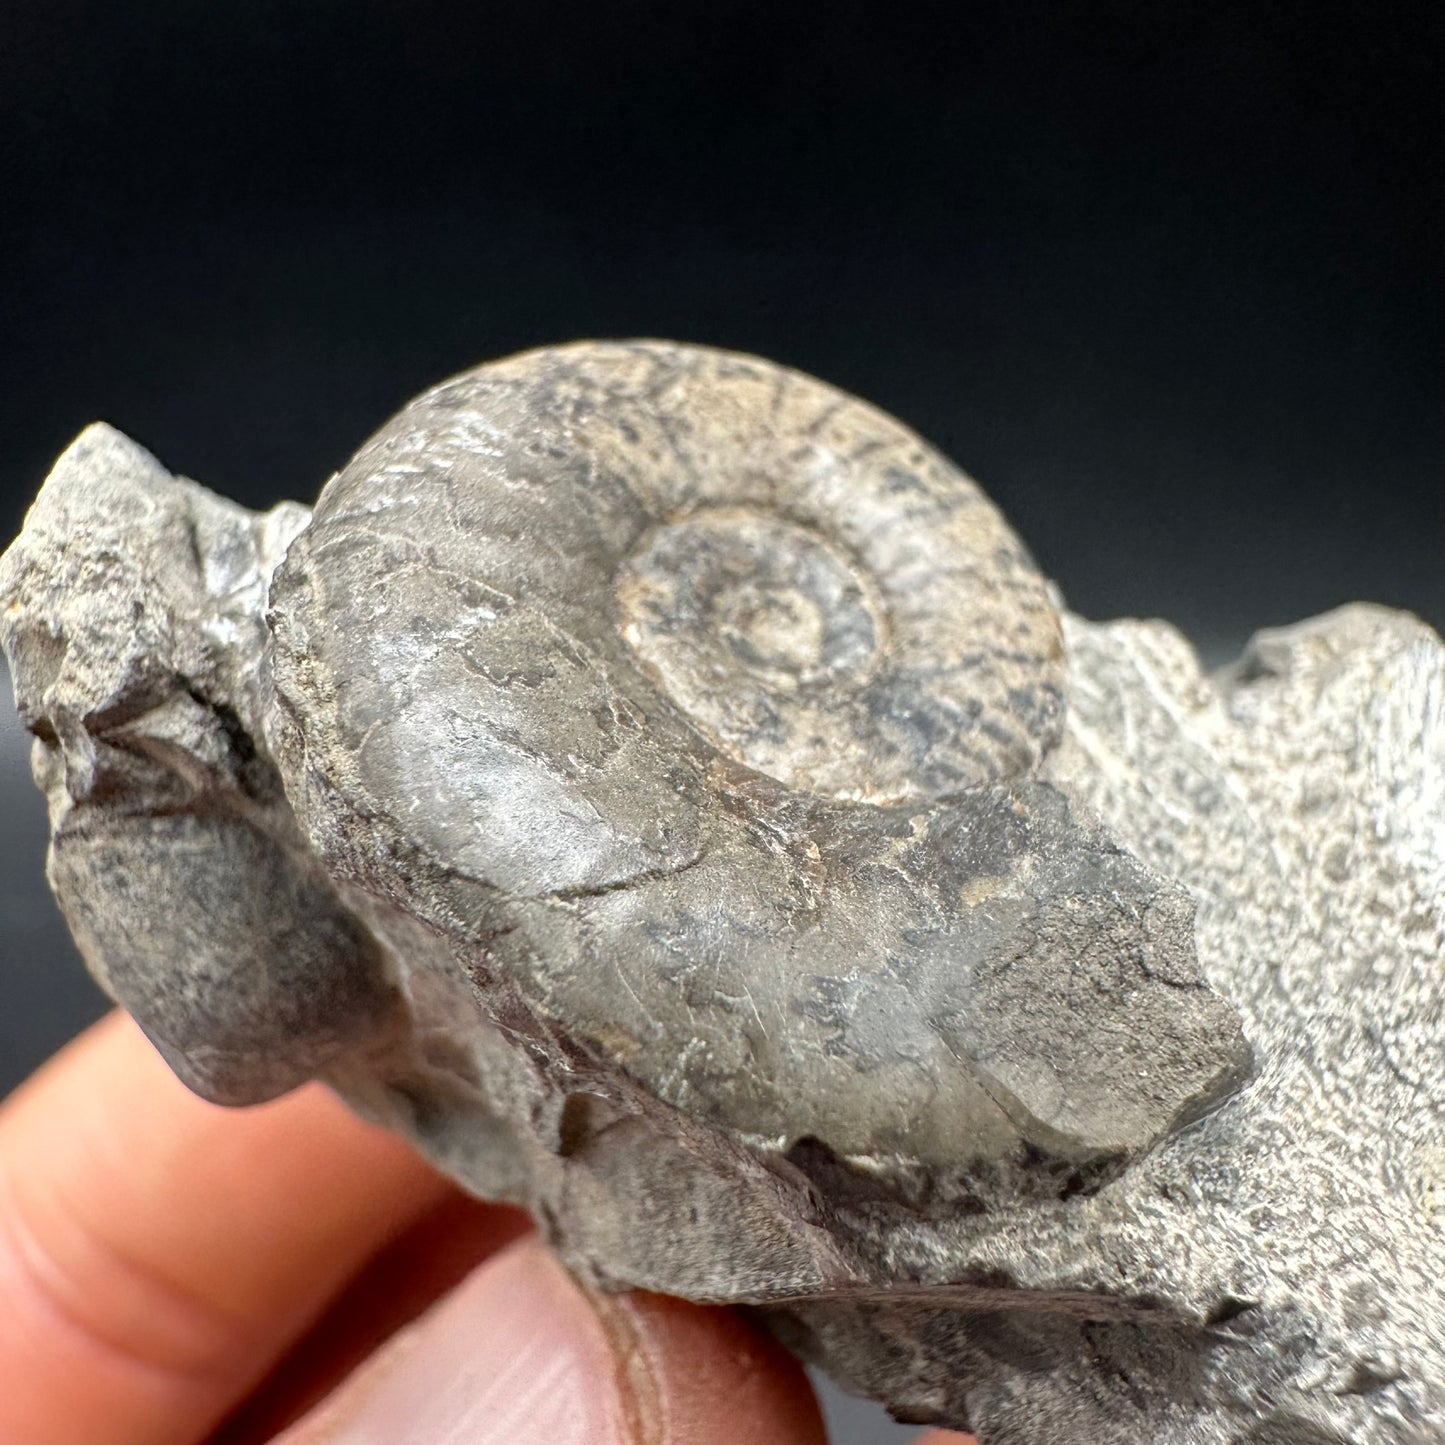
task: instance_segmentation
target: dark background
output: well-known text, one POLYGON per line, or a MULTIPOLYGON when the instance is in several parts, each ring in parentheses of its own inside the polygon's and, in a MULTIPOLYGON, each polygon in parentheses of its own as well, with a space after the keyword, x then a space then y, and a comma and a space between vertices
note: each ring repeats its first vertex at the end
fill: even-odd
MULTIPOLYGON (((107 418, 180 470, 254 505, 311 494, 385 416, 421 387, 492 355, 582 335, 658 334, 756 351, 816 373, 898 413, 980 477, 1081 612, 1164 614, 1219 658, 1254 629, 1369 596, 1445 624, 1445 363, 1441 307, 1441 6, 1430 4, 818 4, 716 0, 711 4, 417 3, 7 0, 0 8, 0 546, 56 453, 86 421, 107 418)), ((19 731, 7 720, 0 743, 0 1091, 98 1008, 42 890, 42 809, 24 781, 19 731)))

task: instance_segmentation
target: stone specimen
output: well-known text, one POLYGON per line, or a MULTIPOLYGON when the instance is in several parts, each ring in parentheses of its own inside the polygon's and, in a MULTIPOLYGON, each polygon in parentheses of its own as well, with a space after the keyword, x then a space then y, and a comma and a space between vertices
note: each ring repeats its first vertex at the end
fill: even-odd
POLYGON ((179 478, 109 427, 90 427, 61 458, 0 570, 0 624, 53 822, 50 878, 88 964, 193 1089, 241 1105, 319 1076, 480 1195, 524 1202, 573 1269, 590 1282, 749 1305, 799 1351, 908 1419, 972 1428, 986 1445, 1406 1445, 1445 1437, 1445 647, 1419 620, 1361 605, 1257 638, 1238 665, 1207 678, 1185 640, 1163 623, 1090 624, 1069 615, 975 484, 895 420, 818 382, 756 359, 661 343, 562 346, 490 364, 427 392, 384 427, 305 509, 254 516, 179 478))

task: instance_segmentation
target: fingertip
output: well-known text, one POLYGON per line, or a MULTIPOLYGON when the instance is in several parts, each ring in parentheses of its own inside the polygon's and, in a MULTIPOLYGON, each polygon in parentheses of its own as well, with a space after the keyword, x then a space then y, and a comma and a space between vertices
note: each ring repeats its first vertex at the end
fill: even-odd
POLYGON ((825 1445, 825 1430, 815 1393, 796 1358, 733 1310, 701 1306, 663 1295, 639 1293, 594 1299, 643 1412, 653 1417, 639 1433, 638 1440, 662 1439, 682 1445, 709 1445, 746 1440, 751 1445, 825 1445))
POLYGON ((537 1241, 527 1240, 490 1259, 414 1326, 402 1332, 317 1410, 275 1445, 378 1445, 404 1438, 419 1445, 465 1438, 472 1445, 636 1445, 661 1439, 675 1445, 824 1445, 824 1429, 811 1389, 798 1363, 734 1314, 653 1295, 599 1296, 581 1288, 537 1241))

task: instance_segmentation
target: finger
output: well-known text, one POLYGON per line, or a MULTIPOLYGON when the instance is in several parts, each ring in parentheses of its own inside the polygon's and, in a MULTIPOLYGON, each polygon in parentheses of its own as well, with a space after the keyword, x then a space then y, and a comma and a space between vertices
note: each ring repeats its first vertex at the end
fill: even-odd
POLYGON ((435 1445, 465 1439, 469 1445, 637 1445, 660 1440, 679 1445, 824 1445, 824 1432, 816 1401, 798 1363, 731 1311, 705 1308, 655 1295, 598 1296, 582 1290, 534 1239, 514 1245, 476 1270, 433 1310, 394 1339, 325 1403, 277 1441, 276 1445, 435 1445))
POLYGON ((530 1231, 530 1221, 522 1211, 484 1205, 457 1192, 423 1215, 400 1237, 376 1255, 330 1304, 323 1316, 209 1440, 206 1445, 263 1445, 318 1403, 392 1336, 455 1286, 482 1261, 515 1238, 530 1231))
POLYGON ((976 1438, 972 1435, 942 1430, 931 1430, 917 1438, 913 1445, 978 1445, 976 1438))
POLYGON ((0 1430, 0 1439, 47 1445, 103 1438, 112 1445, 186 1445, 201 1438, 262 1376, 366 1259, 449 1193, 448 1187, 401 1142, 360 1122, 318 1085, 254 1110, 229 1111, 204 1103, 182 1087, 131 1023, 114 1015, 78 1039, 0 1109, 0 1430))

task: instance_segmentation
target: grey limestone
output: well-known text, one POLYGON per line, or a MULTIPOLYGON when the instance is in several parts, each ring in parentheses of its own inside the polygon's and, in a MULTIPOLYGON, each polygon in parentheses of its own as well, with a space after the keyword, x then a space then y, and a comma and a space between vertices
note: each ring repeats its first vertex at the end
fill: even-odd
POLYGON ((53 825, 49 877, 89 966, 192 1089, 239 1106, 320 1077, 480 1195, 525 1203, 574 1271, 604 1289, 638 1286, 747 1307, 808 1358, 907 1419, 971 1427, 986 1445, 1374 1445, 1445 1440, 1445 647, 1414 617, 1363 604, 1257 637, 1239 663, 1212 677, 1166 623, 1091 624, 1071 615, 979 487, 897 421, 819 382, 754 358, 658 342, 553 347, 477 368, 424 394, 388 422, 306 508, 252 515, 179 478, 110 427, 91 426, 60 459, 0 570, 0 627, 53 825))

